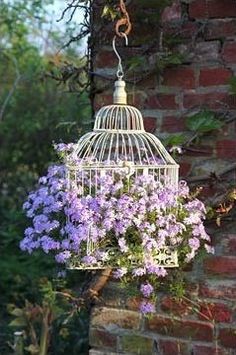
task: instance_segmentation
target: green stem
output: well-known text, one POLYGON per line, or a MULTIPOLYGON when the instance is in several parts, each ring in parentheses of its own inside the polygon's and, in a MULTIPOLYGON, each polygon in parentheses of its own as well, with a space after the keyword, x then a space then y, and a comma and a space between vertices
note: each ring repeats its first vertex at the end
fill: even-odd
POLYGON ((14 354, 17 355, 24 355, 24 349, 23 336, 23 332, 19 332, 19 331, 14 333, 14 354))
POLYGON ((47 353, 49 342, 50 329, 49 324, 50 313, 50 309, 47 305, 42 321, 41 333, 40 340, 40 346, 39 355, 47 355, 47 353))

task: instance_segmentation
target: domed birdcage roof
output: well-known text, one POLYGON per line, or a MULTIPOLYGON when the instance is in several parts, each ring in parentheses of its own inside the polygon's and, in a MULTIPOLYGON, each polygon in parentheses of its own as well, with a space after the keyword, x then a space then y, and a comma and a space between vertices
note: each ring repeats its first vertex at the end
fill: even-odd
POLYGON ((126 174, 154 174, 157 179, 170 183, 176 186, 178 182, 178 165, 171 156, 156 136, 145 131, 142 114, 138 109, 127 104, 127 94, 125 88, 125 81, 123 81, 123 70, 120 57, 115 46, 115 37, 113 43, 113 48, 119 60, 117 75, 118 80, 115 83, 115 88, 113 96, 113 104, 101 108, 96 114, 93 131, 82 136, 67 159, 67 165, 69 172, 69 180, 75 183, 76 177, 75 171, 87 171, 86 175, 86 179, 92 178, 94 172, 98 175, 102 175, 105 170, 128 169, 126 174))
POLYGON ((73 161, 78 161, 83 164, 96 167, 101 167, 104 163, 108 164, 120 161, 127 161, 138 167, 151 166, 171 166, 177 168, 178 166, 174 160, 164 147, 158 138, 154 135, 145 131, 142 114, 137 108, 127 105, 125 87, 125 83, 122 79, 115 82, 114 103, 110 105, 101 108, 96 115, 94 127, 93 131, 88 133, 81 137, 72 153, 73 161))

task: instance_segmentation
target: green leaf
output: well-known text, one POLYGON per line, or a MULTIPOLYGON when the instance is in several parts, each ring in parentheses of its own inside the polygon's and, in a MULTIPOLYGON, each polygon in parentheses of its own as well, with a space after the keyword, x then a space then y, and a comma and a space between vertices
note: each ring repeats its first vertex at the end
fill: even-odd
POLYGON ((200 133, 204 133, 219 129, 223 126, 223 122, 216 118, 214 113, 210 111, 204 110, 205 111, 201 111, 194 115, 187 118, 186 123, 187 128, 191 131, 197 132, 200 133))
POLYGON ((35 345, 31 344, 30 346, 26 347, 25 346, 25 350, 31 353, 32 354, 38 354, 39 352, 39 347, 35 345))
POLYGON ((146 61, 144 57, 140 56, 136 56, 131 58, 127 61, 128 66, 128 70, 132 70, 139 69, 145 66, 146 61))
POLYGON ((105 5, 103 9, 101 17, 104 17, 111 18, 112 21, 114 21, 114 20, 117 16, 117 12, 115 11, 114 10, 111 6, 105 5))
POLYGON ((10 314, 15 316, 18 317, 22 317, 24 313, 22 309, 18 308, 13 309, 10 313, 10 314))
POLYGON ((165 139, 164 140, 164 145, 169 146, 180 146, 185 143, 186 137, 182 134, 178 134, 170 136, 165 139))
POLYGON ((26 320, 22 317, 20 317, 15 319, 9 323, 9 326, 14 327, 25 327, 27 325, 26 320))
POLYGON ((235 94, 236 94, 236 76, 232 76, 234 77, 231 77, 229 81, 230 87, 230 91, 235 94))

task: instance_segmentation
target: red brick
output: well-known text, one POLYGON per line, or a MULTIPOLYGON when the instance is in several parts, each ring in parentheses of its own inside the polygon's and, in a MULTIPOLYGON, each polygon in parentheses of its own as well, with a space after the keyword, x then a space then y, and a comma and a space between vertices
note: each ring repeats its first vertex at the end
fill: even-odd
POLYGON ((113 67, 116 65, 116 57, 113 51, 107 51, 103 50, 98 53, 95 59, 95 66, 96 68, 113 67))
POLYGON ((236 5, 234 0, 229 0, 225 1, 221 0, 196 0, 192 2, 191 1, 189 8, 189 16, 192 18, 219 18, 232 17, 236 17, 236 5))
POLYGON ((180 175, 181 177, 185 177, 189 174, 191 170, 192 164, 187 162, 181 162, 180 165, 180 175))
POLYGON ((157 118, 155 117, 145 117, 144 120, 144 126, 146 131, 152 133, 154 133, 156 129, 157 123, 157 118))
POLYGON ((201 284, 199 289, 199 293, 200 297, 212 298, 223 299, 230 299, 234 300, 236 297, 236 283, 230 281, 230 282, 226 284, 226 283, 227 282, 223 281, 220 283, 214 284, 209 283, 201 284))
POLYGON ((206 26, 205 38, 208 39, 219 39, 227 37, 232 37, 236 35, 236 20, 234 19, 228 19, 226 20, 211 20, 206 26))
POLYGON ((95 308, 94 307, 91 317, 91 321, 90 323, 92 327, 96 327, 105 328, 110 325, 114 325, 121 328, 128 329, 138 329, 140 325, 140 315, 139 313, 128 310, 122 310, 111 308, 104 307, 98 308, 99 307, 95 308))
POLYGON ((199 319, 204 320, 213 320, 217 322, 226 323, 227 323, 231 322, 232 318, 232 312, 225 304, 219 303, 203 303, 200 308, 199 319))
POLYGON ((218 345, 215 347, 204 346, 200 345, 195 345, 193 351, 193 355, 227 355, 225 351, 222 349, 220 349, 218 345))
POLYGON ((236 347, 236 329, 229 328, 219 329, 219 340, 221 344, 227 348, 231 348, 235 349, 236 347))
POLYGON ((180 20, 182 14, 180 1, 176 0, 175 0, 171 6, 167 6, 163 11, 161 17, 162 23, 170 22, 178 20, 180 20))
POLYGON ((226 278, 236 277, 236 257, 220 256, 213 256, 205 260, 204 265, 204 269, 207 274, 223 276, 226 278))
POLYGON ((149 96, 145 104, 146 108, 155 109, 177 109, 178 107, 178 103, 177 105, 175 95, 171 94, 156 94, 149 96))
POLYGON ((163 78, 163 85, 171 86, 176 87, 180 87, 184 89, 189 89, 194 88, 196 87, 195 78, 195 74, 193 69, 185 67, 179 67, 175 68, 168 68, 164 71, 163 78))
POLYGON ((224 103, 226 107, 230 109, 236 109, 236 95, 234 94, 230 94, 232 95, 226 95, 222 102, 223 102, 223 105, 224 103))
POLYGON ((134 96, 129 90, 129 88, 127 88, 128 96, 127 100, 128 104, 134 106, 138 108, 142 107, 144 100, 144 94, 139 93, 135 93, 134 96))
POLYGON ((217 153, 217 157, 220 158, 226 158, 224 159, 231 158, 236 158, 236 140, 220 140, 222 141, 218 141, 216 145, 217 153))
POLYGON ((141 336, 139 336, 132 334, 123 334, 120 338, 120 345, 123 351, 121 352, 124 354, 138 354, 142 355, 151 354, 153 349, 153 339, 141 336))
POLYGON ((163 354, 163 355, 167 355, 178 354, 178 346, 177 342, 165 340, 160 340, 159 343, 159 347, 163 354))
POLYGON ((185 131, 184 130, 185 128, 185 119, 181 117, 182 118, 180 118, 173 116, 166 116, 168 117, 164 117, 163 120, 161 130, 164 132, 172 133, 185 131))
POLYGON ((171 313, 177 315, 182 316, 191 313, 192 309, 190 303, 184 300, 177 300, 171 297, 167 296, 166 296, 162 299, 161 304, 161 309, 162 311, 171 313))
POLYGON ((222 56, 225 62, 230 63, 236 63, 236 42, 226 42, 223 48, 222 56))
POLYGON ((103 106, 107 105, 111 105, 113 101, 113 97, 112 94, 104 94, 100 95, 96 95, 94 100, 93 107, 95 111, 97 111, 103 106))
POLYGON ((109 333, 102 330, 96 329, 90 329, 89 340, 90 338, 90 345, 96 347, 103 347, 111 349, 116 350, 117 338, 115 335, 109 333))
POLYGON ((226 243, 225 248, 225 252, 230 254, 232 255, 236 255, 236 235, 230 235, 225 241, 226 243))
POLYGON ((128 297, 127 302, 126 300, 126 305, 129 310, 138 311, 139 311, 140 307, 140 303, 142 302, 142 298, 138 296, 134 297, 128 297))
POLYGON ((195 22, 184 22, 181 29, 181 33, 179 35, 183 38, 192 38, 197 32, 199 28, 199 24, 195 22))
POLYGON ((191 320, 179 320, 170 318, 166 318, 158 315, 152 317, 147 324, 147 329, 156 333, 165 335, 190 339, 197 340, 208 341, 212 341, 213 337, 213 325, 209 323, 191 320))
POLYGON ((199 82, 200 86, 222 85, 228 84, 229 79, 232 75, 232 73, 230 70, 222 68, 216 68, 212 69, 206 68, 208 69, 203 69, 200 71, 200 75, 199 82))
POLYGON ((205 106, 211 109, 217 109, 222 108, 223 104, 222 103, 225 98, 227 94, 225 93, 213 92, 215 93, 201 94, 187 94, 184 96, 184 100, 183 104, 185 108, 192 108, 201 106, 205 106))
POLYGON ((206 185, 202 187, 201 193, 201 197, 206 198, 215 196, 217 192, 216 188, 212 187, 214 186, 208 186, 206 185))
MULTIPOLYGON (((146 76, 141 80, 139 81, 138 88, 141 90, 147 91, 147 89, 155 89, 157 86, 158 85, 157 76, 150 74, 150 75, 146 77, 146 76)), ((131 89, 132 91, 132 88, 131 89)))
POLYGON ((196 147, 186 147, 185 152, 185 156, 201 156, 212 155, 213 151, 213 147, 209 145, 199 145, 195 148, 196 147))
POLYGON ((184 22, 180 24, 174 26, 171 24, 172 25, 165 24, 164 29, 163 27, 164 34, 171 36, 171 35, 174 36, 178 35, 178 37, 180 37, 184 39, 188 38, 192 38, 198 31, 200 26, 199 27, 199 23, 190 21, 188 22, 184 22))
POLYGON ((185 355, 189 354, 188 347, 188 345, 179 341, 161 340, 160 339, 158 344, 162 355, 171 355, 178 354, 185 355))

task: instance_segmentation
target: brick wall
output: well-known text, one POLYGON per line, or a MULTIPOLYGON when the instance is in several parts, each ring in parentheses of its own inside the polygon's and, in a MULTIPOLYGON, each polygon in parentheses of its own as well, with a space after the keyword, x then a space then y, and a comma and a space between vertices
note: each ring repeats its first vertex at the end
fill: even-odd
MULTIPOLYGON (((187 149, 182 156, 177 157, 181 167, 181 176, 185 178, 217 172, 230 166, 236 159, 236 99, 229 89, 229 80, 232 75, 236 75, 236 0, 183 0, 174 2, 173 6, 165 10, 162 16, 162 25, 165 32, 178 37, 179 41, 174 48, 183 54, 183 64, 168 67, 159 75, 148 75, 135 83, 128 74, 129 103, 137 106, 143 113, 146 129, 162 138, 181 132, 188 134, 185 123, 188 116, 204 108, 210 109, 218 114, 226 123, 222 129, 202 138, 195 149, 187 149)), ((189 285, 187 293, 188 299, 178 303, 166 295, 159 295, 156 315, 150 320, 143 319, 137 311, 139 300, 126 297, 116 282, 109 282, 102 294, 103 304, 95 307, 91 316, 90 338, 91 354, 110 354, 114 353, 137 354, 192 354, 196 355, 221 354, 236 354, 236 312, 234 312, 236 295, 236 237, 234 225, 225 225, 219 230, 212 229, 211 233, 216 249, 216 254, 203 262, 193 266, 192 272, 188 272, 189 285)), ((101 27, 100 10, 103 2, 97 1, 94 19, 97 30, 94 35, 95 45, 93 62, 95 74, 94 84, 100 93, 94 96, 94 106, 95 110, 105 104, 111 103, 112 79, 116 71, 117 61, 110 44, 113 35, 110 23, 99 33, 101 27)), ((147 49, 146 43, 159 35, 151 28, 136 20, 142 8, 133 6, 131 1, 131 16, 134 22, 134 27, 129 48, 120 48, 121 54, 126 60, 136 54, 140 55, 148 50, 150 54, 150 68, 159 46, 147 49)), ((150 6, 143 9, 143 13, 157 11, 153 0, 150 6)), ((234 171, 231 178, 235 181, 234 171)), ((139 74, 133 73, 134 78, 139 74)))
POLYGON ((186 285, 186 298, 178 301, 163 293, 158 295, 157 308, 156 314, 151 319, 143 319, 138 310, 140 300, 136 297, 127 296, 126 292, 120 288, 118 282, 110 281, 103 290, 100 301, 94 308, 91 315, 90 330, 90 354, 140 354, 144 355, 157 354, 172 355, 176 354, 185 355, 236 355, 236 325, 235 321, 236 277, 236 259, 235 255, 236 247, 236 235, 226 231, 212 234, 216 248, 216 254, 201 263, 194 265, 192 270, 186 273, 186 277, 189 281, 186 285))

